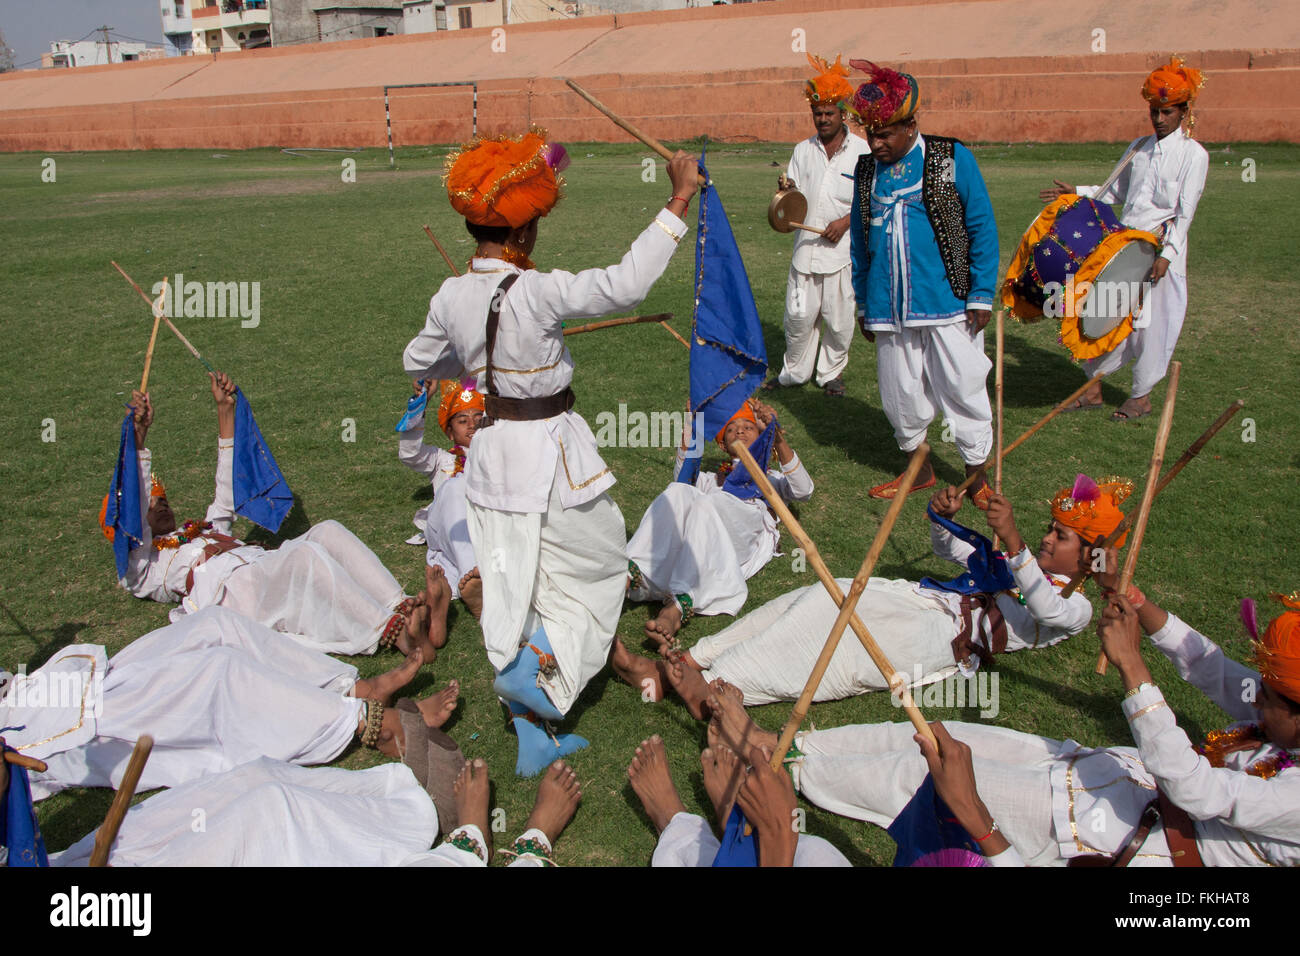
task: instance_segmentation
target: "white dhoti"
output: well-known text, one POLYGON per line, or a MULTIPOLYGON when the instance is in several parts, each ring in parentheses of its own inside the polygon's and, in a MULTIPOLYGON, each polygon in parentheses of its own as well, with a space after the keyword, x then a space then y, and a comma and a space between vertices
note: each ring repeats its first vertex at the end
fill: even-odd
POLYGON ((372 654, 387 623, 405 596, 402 587, 377 557, 359 538, 338 522, 330 520, 314 526, 306 533, 244 565, 233 555, 220 555, 199 568, 228 560, 233 565, 211 601, 275 630, 285 632, 322 651, 340 654, 372 654))
MULTIPOLYGON (((651 861, 651 867, 711 867, 721 844, 706 821, 701 816, 680 812, 673 816, 661 834, 651 861)), ((824 839, 801 833, 798 838, 793 865, 797 867, 846 867, 851 865, 841 852, 824 839)))
POLYGON ((627 547, 627 557, 639 567, 646 585, 629 593, 633 601, 664 600, 682 594, 690 595, 696 614, 736 614, 747 598, 746 580, 769 562, 779 542, 774 521, 770 519, 762 500, 744 501, 722 491, 706 493, 692 485, 675 482, 653 500, 627 547))
POLYGON ((627 546, 624 520, 615 502, 605 494, 567 510, 561 505, 559 482, 555 482, 546 513, 524 513, 493 510, 468 503, 467 513, 469 533, 482 577, 484 610, 481 622, 488 659, 498 673, 514 660, 527 637, 543 626, 558 665, 552 676, 539 675, 539 684, 561 714, 569 710, 588 681, 606 665, 622 608, 627 578, 627 546))
MULTIPOLYGON (((222 773, 208 775, 147 799, 127 812, 109 858, 111 866, 279 866, 316 867, 397 865, 413 853, 428 849, 438 834, 437 815, 433 803, 407 766, 395 762, 359 771, 330 768, 307 769, 264 757, 222 773)), ((93 832, 51 860, 54 866, 83 866, 88 864, 96 836, 93 832)))
MULTIPOLYGON (((838 615, 838 609, 820 582, 785 594, 750 612, 724 630, 703 639, 690 648, 691 657, 703 668, 706 681, 721 678, 742 690, 746 706, 799 698, 838 615)), ((871 578, 856 607, 859 615, 892 665, 912 687, 941 680, 957 672, 952 643, 962 625, 942 599, 918 593, 915 583, 909 581, 871 578)), ((815 702, 837 700, 876 690, 887 690, 890 685, 850 629, 846 628, 814 697, 815 702)), ((846 594, 852 580, 836 579, 846 594)))
POLYGON ((1132 396, 1137 397, 1147 396, 1165 376, 1183 326, 1187 302, 1187 281, 1185 275, 1171 269, 1151 288, 1141 316, 1133 331, 1109 352, 1095 359, 1083 361, 1082 365, 1090 378, 1101 371, 1109 375, 1133 361, 1132 396))
POLYGON ((899 331, 876 331, 878 379, 883 409, 894 428, 900 449, 910 453, 925 439, 928 427, 939 413, 951 424, 955 441, 964 462, 971 465, 983 464, 990 455, 993 440, 992 413, 985 382, 992 364, 985 354, 983 332, 972 337, 965 319, 948 324, 906 327, 899 331))
POLYGON ((823 386, 841 376, 846 366, 855 326, 855 304, 850 263, 838 271, 827 274, 806 274, 791 267, 787 284, 784 326, 786 345, 783 366, 777 380, 784 386, 802 385, 816 374, 816 385, 823 386))
MULTIPOLYGON (((93 738, 82 746, 45 756, 49 772, 32 776, 33 798, 40 799, 69 786, 118 787, 137 738, 147 733, 156 741, 137 789, 142 790, 176 786, 206 774, 222 772, 261 756, 303 765, 327 763, 343 751, 356 733, 364 702, 348 697, 357 677, 356 669, 223 608, 208 608, 140 638, 109 661, 93 738)), ((67 720, 70 727, 87 718, 74 709, 67 720)), ((10 746, 22 746, 21 735, 8 734, 10 746)))
POLYGON ((459 598, 458 584, 461 579, 478 565, 469 535, 467 519, 466 482, 462 473, 442 483, 427 511, 425 534, 427 545, 426 564, 442 568, 453 598, 459 598))
MULTIPOLYGON (((1136 828, 1144 807, 1155 797, 1154 782, 1139 761, 1134 748, 1082 749, 1074 740, 1061 741, 992 726, 944 721, 953 737, 971 746, 978 792, 1002 831, 1028 865, 1060 865, 1071 856, 1118 852, 1136 828)), ((887 827, 909 802, 929 770, 913 738, 914 728, 905 721, 806 732, 795 739, 801 754, 790 766, 796 789, 811 802, 840 815, 887 827)), ((1169 865, 1168 848, 1161 827, 1154 828, 1132 865, 1169 865)))

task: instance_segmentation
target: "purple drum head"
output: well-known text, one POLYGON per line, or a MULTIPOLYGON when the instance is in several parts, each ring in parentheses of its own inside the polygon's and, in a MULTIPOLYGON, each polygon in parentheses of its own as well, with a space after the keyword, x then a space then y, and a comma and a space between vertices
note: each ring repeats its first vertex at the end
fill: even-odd
POLYGON ((1123 229, 1115 213, 1110 207, 1087 198, 1079 200, 1057 215, 1050 232, 1033 247, 1027 267, 1015 284, 1016 292, 1041 309, 1046 299, 1045 287, 1049 283, 1059 283, 1063 287, 1108 235, 1123 229))

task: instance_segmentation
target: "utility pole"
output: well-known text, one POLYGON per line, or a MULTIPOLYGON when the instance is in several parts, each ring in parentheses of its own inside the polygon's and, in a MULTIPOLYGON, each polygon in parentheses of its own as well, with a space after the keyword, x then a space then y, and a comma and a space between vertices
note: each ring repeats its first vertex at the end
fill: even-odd
POLYGON ((101 25, 97 30, 103 34, 103 41, 108 63, 113 63, 111 45, 109 38, 109 31, 116 29, 111 26, 101 25))

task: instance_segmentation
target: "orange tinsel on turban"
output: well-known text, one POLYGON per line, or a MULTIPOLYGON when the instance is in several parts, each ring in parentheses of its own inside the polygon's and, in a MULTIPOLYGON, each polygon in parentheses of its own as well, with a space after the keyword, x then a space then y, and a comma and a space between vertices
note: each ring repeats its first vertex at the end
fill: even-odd
POLYGON ((832 66, 825 58, 808 54, 809 63, 819 74, 806 82, 804 94, 812 104, 833 104, 843 108, 844 102, 853 96, 854 90, 847 78, 849 74, 848 68, 842 65, 840 54, 832 66))
POLYGON ((539 216, 545 216, 557 203, 561 183, 548 158, 552 152, 541 130, 531 130, 519 137, 477 138, 447 157, 445 183, 451 204, 458 213, 475 225, 520 228, 539 216))
POLYGON ((441 384, 441 398, 438 410, 438 423, 445 432, 449 422, 456 414, 468 410, 484 411, 485 407, 483 393, 477 391, 473 379, 462 383, 456 380, 443 380, 441 384))
POLYGON ((1146 80, 1142 89, 1142 95, 1150 103, 1162 106, 1193 102, 1204 81, 1201 71, 1183 66, 1183 60, 1177 56, 1171 56, 1169 63, 1153 71, 1146 80))
POLYGON ((726 429, 732 422, 740 420, 747 420, 757 424, 757 419, 748 401, 747 400, 740 408, 724 425, 715 436, 715 440, 719 445, 723 445, 726 429))
POLYGON ((1300 702, 1300 592, 1295 592, 1288 596, 1278 594, 1272 595, 1288 609, 1270 623, 1262 636, 1255 643, 1255 663, 1263 679, 1272 689, 1293 701, 1300 702))
MULTIPOLYGON (((1054 498, 1051 505, 1052 516, 1057 521, 1093 544, 1116 529, 1124 517, 1118 506, 1133 493, 1133 483, 1127 479, 1112 477, 1104 478, 1100 484, 1085 475, 1079 474, 1072 488, 1061 489, 1054 498)), ((1127 530, 1114 545, 1122 546, 1127 536, 1127 530)))

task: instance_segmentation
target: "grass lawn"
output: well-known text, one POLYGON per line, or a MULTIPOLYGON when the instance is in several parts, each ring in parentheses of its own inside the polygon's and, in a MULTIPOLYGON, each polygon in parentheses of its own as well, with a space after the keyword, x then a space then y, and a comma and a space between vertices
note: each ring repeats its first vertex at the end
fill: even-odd
MULTIPOLYGON (((367 542, 412 592, 422 581, 423 550, 402 544, 429 485, 398 462, 393 428, 410 390, 399 359, 448 270, 419 227, 428 222, 459 262, 473 247, 439 186, 444 148, 404 148, 392 172, 384 150, 296 157, 273 151, 56 154, 56 182, 42 182, 42 154, 0 155, 1 327, 8 346, 0 404, 0 529, 0 667, 33 669, 70 642, 103 643, 111 653, 166 622, 166 610, 116 588, 111 553, 95 522, 113 465, 124 400, 138 383, 149 331, 147 308, 108 264, 114 258, 146 288, 165 276, 261 283, 260 325, 244 329, 237 318, 179 320, 182 332, 242 385, 300 503, 282 529, 286 538, 327 517, 340 520, 367 542), (344 155, 357 160, 355 183, 340 176, 344 155)), ((1190 307, 1177 356, 1185 363, 1168 457, 1171 461, 1235 398, 1247 408, 1159 500, 1149 526, 1137 581, 1152 599, 1185 617, 1239 658, 1249 651, 1235 613, 1239 598, 1298 588, 1296 536, 1286 531, 1300 457, 1295 391, 1297 287, 1285 223, 1300 213, 1300 148, 1278 145, 1212 144, 1208 185, 1191 231, 1190 307), (1255 161, 1255 181, 1241 179, 1246 157, 1255 161)), ((697 761, 705 730, 677 703, 650 704, 607 671, 590 684, 566 726, 593 743, 571 759, 583 782, 583 808, 559 845, 559 861, 571 865, 644 865, 656 838, 624 776, 636 743, 662 734, 687 808, 708 814, 697 761)), ((778 393, 772 401, 818 488, 799 516, 836 575, 853 575, 885 510, 865 490, 896 473, 902 461, 877 397, 874 346, 857 337, 846 376, 848 396, 837 403, 812 387, 778 393)), ((616 262, 669 195, 667 177, 644 183, 640 148, 572 144, 566 198, 543 223, 535 261, 541 269, 577 270, 616 262)), ((1095 745, 1132 742, 1119 708, 1119 678, 1092 673, 1099 645, 1091 632, 1045 651, 1001 658, 997 725, 1095 745)), ((1005 485, 1028 541, 1038 540, 1052 494, 1081 471, 1143 479, 1158 417, 1120 426, 1096 414, 1062 417, 1006 459, 1005 485)), ((676 411, 686 398, 687 351, 659 327, 643 325, 573 337, 578 409, 592 425, 600 411, 676 411)), ((178 518, 200 517, 212 494, 215 418, 204 371, 163 328, 153 362, 151 390, 158 415, 149 440, 178 518)), ((751 277, 773 365, 783 354, 782 309, 791 239, 769 229, 764 212, 789 146, 712 147, 709 161, 751 277)), ((488 759, 507 826, 498 846, 522 829, 536 786, 513 776, 515 740, 504 728, 476 622, 453 610, 450 646, 413 686, 417 697, 459 677, 463 702, 448 728, 468 756, 488 759)), ((1110 146, 983 146, 975 150, 997 211, 1004 266, 1039 207, 1037 191, 1052 180, 1100 183, 1122 151, 1110 146)), ((1007 438, 1017 435, 1084 380, 1049 324, 1007 324, 1007 438)), ((609 448, 605 456, 620 480, 611 491, 631 529, 671 476, 671 449, 609 448)), ((889 577, 952 576, 932 555, 920 496, 906 507, 875 573, 889 577)), ((39 805, 47 844, 60 850, 98 825, 112 797, 108 790, 70 790, 39 805)), ((857 864, 889 864, 894 847, 883 831, 807 807, 807 829, 832 840, 857 864)), ((694 230, 641 310, 674 312, 678 331, 689 329, 694 230)), ((1224 714, 1177 678, 1162 656, 1149 652, 1154 672, 1193 739, 1224 723, 1224 714)), ((818 727, 903 718, 884 693, 812 708, 818 727)), ((815 579, 787 554, 752 578, 747 609, 815 579)), ((932 428, 939 480, 958 480, 961 459, 932 428)), ((647 608, 627 607, 618 633, 636 648, 647 608)), ((682 635, 687 644, 730 623, 726 618, 697 618, 682 635)), ((353 745, 336 765, 360 769, 384 759, 353 745)), ((354 659, 363 676, 388 669, 396 655, 354 659)), ((925 708, 930 718, 978 720, 976 709, 925 708)), ((755 711, 758 722, 778 730, 790 705, 755 711)), ((1129 372, 1104 389, 1112 406, 1128 393, 1129 372)), ((235 532, 260 541, 269 537, 241 519, 235 532)))

